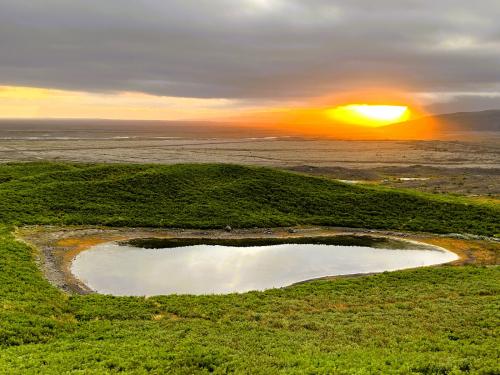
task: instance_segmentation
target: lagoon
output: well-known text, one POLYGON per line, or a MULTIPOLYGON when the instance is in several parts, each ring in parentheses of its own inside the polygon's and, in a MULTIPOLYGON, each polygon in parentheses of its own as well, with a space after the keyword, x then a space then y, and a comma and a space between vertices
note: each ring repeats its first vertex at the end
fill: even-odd
POLYGON ((363 246, 344 246, 313 243, 293 243, 273 244, 262 246, 235 246, 204 244, 155 249, 135 247, 130 245, 111 242, 95 246, 77 255, 71 264, 71 272, 91 289, 99 293, 121 296, 141 296, 173 294, 222 294, 283 287, 302 281, 329 276, 381 272, 446 263, 457 259, 456 254, 437 247, 421 247, 398 249, 388 249, 363 246))

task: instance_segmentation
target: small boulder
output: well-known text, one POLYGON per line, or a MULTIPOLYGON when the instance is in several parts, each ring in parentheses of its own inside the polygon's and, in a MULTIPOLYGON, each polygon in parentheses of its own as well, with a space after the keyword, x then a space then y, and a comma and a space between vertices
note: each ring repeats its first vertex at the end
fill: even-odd
POLYGON ((231 232, 232 231, 232 227, 229 225, 225 225, 227 226, 223 229, 227 232, 231 232))

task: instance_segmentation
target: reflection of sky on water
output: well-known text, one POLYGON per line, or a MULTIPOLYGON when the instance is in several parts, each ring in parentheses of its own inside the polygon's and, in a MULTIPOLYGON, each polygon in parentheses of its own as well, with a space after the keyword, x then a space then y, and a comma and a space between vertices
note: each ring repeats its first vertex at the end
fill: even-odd
POLYGON ((145 249, 119 245, 114 243, 106 243, 94 247, 81 253, 75 258, 71 269, 74 275, 98 292, 108 294, 123 295, 202 294, 240 292, 286 286, 296 282, 324 276, 360 273, 378 272, 443 263, 458 259, 454 253, 436 250, 403 250, 375 249, 367 247, 306 244, 287 244, 253 247, 234 247, 201 245, 164 249, 145 249))

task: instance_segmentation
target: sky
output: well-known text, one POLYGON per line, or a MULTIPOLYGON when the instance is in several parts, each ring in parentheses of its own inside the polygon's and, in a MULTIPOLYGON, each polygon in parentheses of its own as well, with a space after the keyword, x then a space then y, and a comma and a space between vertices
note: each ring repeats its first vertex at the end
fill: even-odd
POLYGON ((342 104, 349 102, 367 103, 373 100, 413 104, 431 113, 500 109, 500 0, 238 0, 0 0, 0 117, 69 117, 148 119, 206 119, 273 110, 342 104))

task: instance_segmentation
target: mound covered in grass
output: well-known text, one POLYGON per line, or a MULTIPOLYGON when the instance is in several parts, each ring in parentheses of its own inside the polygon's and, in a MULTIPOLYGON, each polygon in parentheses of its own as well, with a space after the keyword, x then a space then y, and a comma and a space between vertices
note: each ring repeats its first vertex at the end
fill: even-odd
POLYGON ((26 163, 0 165, 0 222, 12 224, 93 224, 115 226, 133 226, 219 228, 229 225, 236 227, 284 226, 302 224, 424 231, 442 233, 454 232, 493 235, 500 233, 500 206, 492 204, 480 204, 461 198, 387 189, 378 187, 354 186, 320 178, 301 175, 273 169, 221 164, 175 165, 171 166, 149 165, 92 165, 45 163, 26 163))

